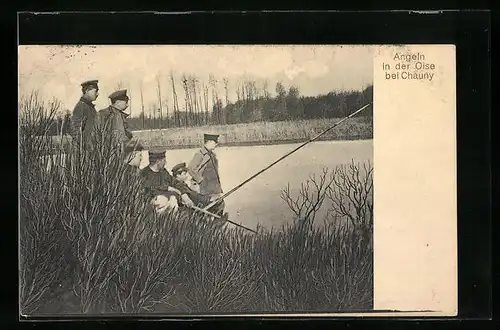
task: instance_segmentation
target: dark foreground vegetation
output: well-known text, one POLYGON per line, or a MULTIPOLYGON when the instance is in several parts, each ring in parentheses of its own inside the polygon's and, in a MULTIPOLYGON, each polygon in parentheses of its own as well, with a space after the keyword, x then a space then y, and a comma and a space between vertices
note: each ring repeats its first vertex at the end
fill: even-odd
POLYGON ((23 128, 20 133, 20 302, 23 315, 54 313, 77 314, 112 313, 145 313, 201 314, 212 313, 338 311, 371 309, 373 300, 372 193, 372 170, 369 164, 348 164, 312 177, 302 185, 299 196, 292 195, 289 187, 283 189, 282 197, 295 215, 288 225, 272 230, 259 229, 257 235, 235 227, 218 229, 202 216, 185 209, 174 214, 154 215, 142 194, 139 179, 134 170, 124 163, 111 141, 97 133, 92 145, 99 146, 92 152, 73 147, 62 161, 62 151, 51 158, 41 157, 54 148, 52 139, 44 134, 44 125, 49 125, 57 106, 46 107, 35 97, 22 99, 20 119, 23 128), (316 219, 316 212, 326 199, 331 201, 332 209, 326 219, 316 219))

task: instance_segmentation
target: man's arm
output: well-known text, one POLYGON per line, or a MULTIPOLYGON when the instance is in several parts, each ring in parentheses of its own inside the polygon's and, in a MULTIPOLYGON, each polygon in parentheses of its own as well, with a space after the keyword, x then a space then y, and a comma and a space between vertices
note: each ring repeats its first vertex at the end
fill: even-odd
POLYGON ((133 137, 133 135, 129 128, 129 126, 128 122, 124 119, 123 121, 124 133, 128 140, 131 140, 133 137))
POLYGON ((191 199, 188 194, 185 193, 181 195, 181 199, 184 205, 185 205, 189 207, 195 206, 194 202, 191 199))
POLYGON ((83 105, 79 103, 75 106, 72 116, 71 121, 71 134, 73 138, 79 138, 85 126, 85 110, 83 105))
POLYGON ((172 185, 172 186, 180 192, 180 194, 188 194, 192 192, 192 190, 183 182, 177 181, 179 180, 174 179, 172 185))
POLYGON ((113 132, 117 139, 117 141, 119 141, 124 144, 126 144, 129 140, 126 135, 126 132, 124 124, 125 124, 121 114, 114 114, 113 117, 113 132))
POLYGON ((188 171, 191 176, 192 176, 193 180, 199 184, 203 179, 200 172, 201 168, 204 164, 204 155, 199 152, 196 152, 194 156, 190 163, 187 166, 188 171))
POLYGON ((124 152, 128 139, 125 135, 125 133, 122 120, 120 115, 115 113, 103 113, 103 117, 104 127, 106 131, 110 133, 114 143, 116 143, 119 147, 121 152, 124 152))
POLYGON ((154 188, 153 180, 147 175, 147 168, 143 169, 139 172, 139 177, 141 178, 142 182, 143 188, 145 192, 148 197, 152 197, 154 196, 156 192, 154 188))
POLYGON ((165 170, 165 171, 166 172, 162 173, 164 180, 165 183, 159 185, 155 187, 157 191, 164 192, 166 191, 178 193, 181 196, 181 192, 178 188, 175 183, 175 179, 165 170))
POLYGON ((182 200, 183 204, 189 207, 194 206, 195 204, 191 198, 191 194, 195 194, 197 192, 195 192, 189 188, 189 186, 185 183, 174 179, 173 186, 178 190, 182 200))

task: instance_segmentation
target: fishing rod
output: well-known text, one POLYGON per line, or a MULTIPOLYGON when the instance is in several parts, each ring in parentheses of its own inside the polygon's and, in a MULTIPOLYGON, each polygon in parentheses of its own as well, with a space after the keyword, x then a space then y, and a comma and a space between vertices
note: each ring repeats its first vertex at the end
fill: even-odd
MULTIPOLYGON (((219 219, 222 217, 218 215, 210 212, 204 209, 194 206, 190 206, 191 208, 195 210, 203 213, 214 217, 219 219)), ((237 226, 241 228, 245 229, 254 233, 257 234, 257 232, 256 231, 239 224, 226 219, 225 221, 237 226)))
POLYGON ((279 162, 290 155, 297 151, 306 145, 316 140, 325 134, 329 131, 336 127, 346 120, 352 117, 366 108, 373 103, 369 103, 362 107, 346 117, 342 119, 329 128, 324 131, 313 138, 307 141, 293 150, 289 152, 277 160, 258 172, 229 191, 216 199, 205 207, 204 210, 208 209, 237 190, 250 181, 279 162))

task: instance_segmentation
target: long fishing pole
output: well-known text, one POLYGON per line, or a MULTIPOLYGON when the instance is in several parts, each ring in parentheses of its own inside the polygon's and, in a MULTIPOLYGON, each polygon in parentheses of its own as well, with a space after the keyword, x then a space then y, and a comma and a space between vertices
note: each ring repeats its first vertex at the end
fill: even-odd
POLYGON ((250 181, 279 162, 290 155, 297 151, 306 145, 316 140, 325 134, 329 131, 336 127, 346 120, 352 117, 363 110, 368 107, 372 103, 369 103, 346 117, 342 119, 326 130, 322 132, 313 138, 307 141, 293 150, 289 152, 277 160, 255 174, 232 189, 215 200, 206 206, 204 210, 208 209, 237 190, 250 181))
MULTIPOLYGON (((194 206, 189 206, 193 209, 197 211, 201 212, 219 219, 222 217, 218 215, 201 208, 194 206)), ((230 223, 239 227, 247 230, 257 234, 257 232, 256 231, 244 226, 234 222, 227 219, 225 221, 230 223)))

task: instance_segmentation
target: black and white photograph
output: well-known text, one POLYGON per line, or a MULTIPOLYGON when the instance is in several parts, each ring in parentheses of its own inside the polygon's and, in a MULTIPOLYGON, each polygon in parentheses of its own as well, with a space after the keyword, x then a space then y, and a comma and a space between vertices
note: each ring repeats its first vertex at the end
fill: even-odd
POLYGON ((373 185, 373 79, 374 45, 25 45, 18 48, 19 64, 19 279, 20 314, 24 316, 65 315, 230 315, 365 312, 374 310, 373 185))

